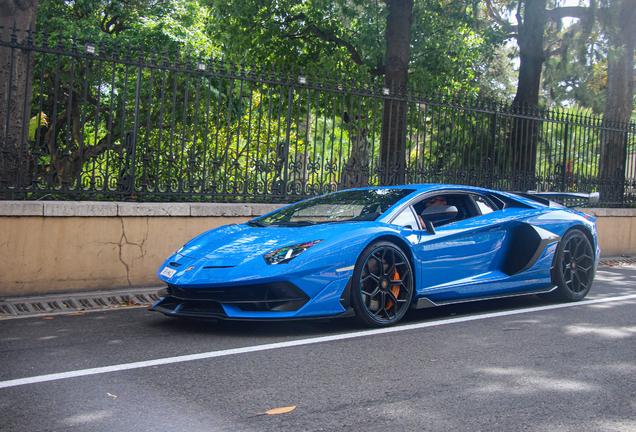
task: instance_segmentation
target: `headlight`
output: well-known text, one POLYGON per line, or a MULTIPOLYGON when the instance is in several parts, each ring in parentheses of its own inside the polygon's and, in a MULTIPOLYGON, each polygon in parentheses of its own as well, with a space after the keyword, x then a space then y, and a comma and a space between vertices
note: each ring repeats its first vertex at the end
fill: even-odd
POLYGON ((184 243, 184 245, 175 250, 172 254, 169 255, 171 256, 175 255, 179 253, 184 249, 186 245, 184 243))
POLYGON ((312 241, 296 244, 277 249, 266 254, 263 257, 268 265, 284 264, 307 250, 311 247, 324 240, 316 240, 312 241))

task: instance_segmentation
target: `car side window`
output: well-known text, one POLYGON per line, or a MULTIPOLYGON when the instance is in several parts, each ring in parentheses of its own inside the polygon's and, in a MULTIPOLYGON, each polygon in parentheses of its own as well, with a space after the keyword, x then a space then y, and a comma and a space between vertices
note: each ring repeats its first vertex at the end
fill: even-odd
POLYGON ((412 210, 410 206, 399 213, 396 217, 391 223, 391 224, 409 228, 415 230, 419 229, 419 226, 414 215, 412 210))
POLYGON ((477 195, 473 195, 473 197, 482 215, 494 212, 495 211, 499 210, 495 205, 488 200, 481 196, 477 195))

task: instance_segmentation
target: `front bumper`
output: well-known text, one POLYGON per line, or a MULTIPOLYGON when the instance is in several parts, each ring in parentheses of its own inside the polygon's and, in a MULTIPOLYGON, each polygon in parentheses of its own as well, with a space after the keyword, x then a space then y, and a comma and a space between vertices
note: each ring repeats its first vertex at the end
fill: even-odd
POLYGON ((226 316, 225 310, 222 305, 227 304, 233 305, 244 312, 273 311, 287 312, 296 311, 309 301, 309 296, 292 283, 287 281, 271 283, 228 287, 185 289, 170 285, 158 293, 164 299, 152 306, 151 310, 156 310, 170 315, 187 314, 206 314, 226 316))
POLYGON ((316 318, 324 316, 351 316, 348 285, 342 285, 346 280, 327 285, 320 298, 311 299, 305 292, 289 281, 225 287, 186 289, 169 284, 167 288, 157 292, 163 299, 149 308, 149 310, 160 312, 168 316, 207 319, 240 320, 255 320, 298 319, 316 318))

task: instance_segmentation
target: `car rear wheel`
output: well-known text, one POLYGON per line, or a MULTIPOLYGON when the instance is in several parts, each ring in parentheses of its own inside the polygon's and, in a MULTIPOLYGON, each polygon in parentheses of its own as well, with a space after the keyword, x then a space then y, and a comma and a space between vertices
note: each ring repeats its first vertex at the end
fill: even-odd
POLYGON ((357 317, 363 324, 375 327, 385 327, 397 323, 404 315, 408 309, 413 293, 413 276, 410 262, 402 250, 394 244, 389 242, 375 242, 366 247, 358 259, 355 267, 353 279, 352 304, 357 317))
POLYGON ((594 254, 591 243, 585 234, 579 230, 574 229, 567 232, 562 239, 557 249, 557 254, 553 277, 553 282, 557 285, 557 289, 551 294, 554 299, 562 301, 577 301, 581 300, 586 296, 590 289, 595 275, 595 265, 594 254))

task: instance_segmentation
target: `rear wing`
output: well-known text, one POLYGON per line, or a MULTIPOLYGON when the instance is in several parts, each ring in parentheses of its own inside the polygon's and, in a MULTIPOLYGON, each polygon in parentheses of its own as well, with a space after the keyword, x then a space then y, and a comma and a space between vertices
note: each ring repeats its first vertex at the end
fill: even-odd
POLYGON ((571 192, 547 192, 527 191, 527 192, 517 194, 549 206, 552 201, 567 207, 577 207, 598 204, 600 197, 600 193, 598 192, 589 193, 571 192))

